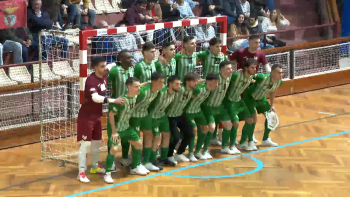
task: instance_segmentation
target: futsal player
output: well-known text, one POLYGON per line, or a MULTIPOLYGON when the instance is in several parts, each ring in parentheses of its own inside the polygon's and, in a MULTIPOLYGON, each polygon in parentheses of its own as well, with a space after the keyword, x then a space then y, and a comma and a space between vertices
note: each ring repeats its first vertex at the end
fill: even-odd
POLYGON ((173 101, 166 110, 166 115, 168 116, 171 135, 173 140, 171 142, 169 146, 168 156, 168 160, 172 162, 177 163, 178 161, 183 162, 188 162, 189 160, 183 153, 185 152, 186 148, 189 144, 194 135, 191 127, 183 114, 185 106, 186 106, 192 97, 193 93, 196 88, 198 81, 200 77, 197 73, 190 72, 185 75, 183 85, 182 83, 180 91, 175 93, 175 97, 173 101), (183 136, 182 140, 175 156, 173 156, 175 147, 178 143, 180 139, 180 135, 179 128, 183 136))
POLYGON ((130 126, 129 121, 133 112, 134 112, 136 104, 137 96, 140 92, 140 80, 134 77, 131 77, 127 79, 125 84, 128 90, 127 92, 121 96, 125 99, 125 105, 117 104, 109 104, 109 118, 112 132, 108 132, 108 143, 110 147, 110 151, 107 156, 106 163, 106 172, 103 180, 107 183, 112 183, 114 182, 111 176, 111 171, 113 164, 116 153, 117 154, 119 139, 128 140, 132 147, 132 161, 130 170, 130 174, 147 175, 148 171, 141 163, 142 151, 142 143, 137 133, 134 128, 130 126))
MULTIPOLYGON (((210 154, 208 149, 210 144, 211 139, 216 126, 215 122, 215 118, 221 122, 224 127, 224 132, 229 132, 232 128, 232 124, 230 120, 230 117, 222 102, 224 98, 229 87, 231 76, 233 72, 232 69, 232 65, 230 61, 222 61, 219 66, 220 70, 219 77, 219 81, 218 88, 210 93, 210 94, 206 101, 203 102, 201 108, 209 126, 209 131, 206 136, 203 136, 205 139, 203 151, 202 153, 200 152, 194 154, 198 158, 204 157, 207 159, 211 159, 213 158, 210 154)), ((201 147, 202 145, 197 143, 197 147, 201 147)))
MULTIPOLYGON (((262 113, 266 112, 270 110, 275 111, 274 107, 274 103, 275 93, 276 89, 282 85, 282 73, 283 69, 281 64, 274 64, 271 69, 271 74, 265 74, 259 73, 253 78, 257 81, 245 91, 243 99, 253 119, 253 123, 252 126, 248 127, 250 129, 243 130, 241 140, 239 147, 244 150, 257 150, 257 149, 253 141, 253 135, 255 127, 257 120, 257 113, 262 113), (267 94, 270 94, 270 104, 266 97, 267 94), (248 145, 245 141, 248 136, 248 145)), ((272 141, 269 137, 270 129, 268 130, 266 118, 265 120, 265 128, 264 135, 262 143, 263 146, 278 146, 278 144, 272 141)))
MULTIPOLYGON (((205 82, 198 84, 196 88, 193 92, 193 98, 189 102, 185 108, 184 113, 187 120, 191 126, 193 130, 193 136, 190 142, 188 150, 189 150, 188 159, 192 162, 196 162, 197 160, 193 152, 196 132, 198 132, 198 139, 196 150, 196 153, 200 152, 201 146, 198 146, 198 144, 203 144, 206 135, 209 129, 208 124, 204 115, 200 107, 203 102, 207 99, 211 91, 214 91, 218 86, 219 76, 214 73, 207 74, 205 82)), ((203 156, 198 159, 207 159, 203 156)))
MULTIPOLYGON (((109 66, 113 66, 110 71, 108 75, 107 81, 111 83, 112 85, 111 94, 112 92, 112 98, 117 98, 126 93, 126 88, 125 83, 127 79, 134 76, 134 71, 132 61, 132 55, 126 50, 124 50, 119 53, 118 58, 120 65, 117 64, 119 63, 114 63, 107 65, 109 66)), ((121 165, 124 166, 128 166, 131 164, 131 160, 128 159, 128 155, 130 146, 130 143, 126 140, 121 140, 122 152, 122 157, 120 161, 121 165)), ((109 122, 107 124, 107 131, 111 130, 111 128, 109 122)), ((113 165, 112 172, 116 171, 115 165, 113 165)), ((108 149, 110 148, 109 146, 108 149)))
POLYGON ((181 52, 175 55, 176 65, 176 75, 180 77, 181 81, 183 81, 186 74, 190 72, 195 72, 195 68, 197 64, 196 41, 195 37, 191 36, 185 36, 182 43, 183 44, 183 48, 181 52))
POLYGON ((157 148, 159 141, 160 133, 153 130, 152 134, 152 119, 149 115, 148 110, 149 106, 153 100, 157 97, 159 91, 161 91, 164 85, 165 78, 163 74, 159 72, 154 72, 151 76, 151 83, 141 87, 140 93, 137 97, 137 101, 135 109, 130 120, 130 125, 138 132, 143 131, 143 164, 147 170, 152 171, 158 171, 164 169, 160 164, 154 165, 150 162, 152 157, 152 161, 155 161, 157 157, 157 148))
POLYGON ((141 83, 143 83, 151 80, 151 74, 156 71, 155 63, 154 59, 156 50, 154 45, 150 42, 146 42, 142 47, 142 53, 144 57, 144 60, 140 61, 135 65, 134 72, 134 76, 139 79, 141 83))
POLYGON ((165 42, 162 47, 163 57, 165 59, 166 63, 166 65, 163 65, 161 61, 158 60, 155 64, 156 68, 157 71, 162 73, 165 77, 165 83, 170 76, 175 75, 176 69, 176 61, 174 57, 175 57, 175 44, 170 42, 165 42))
MULTIPOLYGON (((165 113, 165 109, 172 103, 175 97, 175 93, 180 91, 181 87, 181 82, 179 76, 171 75, 167 81, 167 85, 163 86, 162 90, 158 92, 158 96, 151 104, 149 108, 149 115, 152 119, 152 133, 161 133, 162 135, 160 154, 160 160, 163 165, 172 166, 176 166, 175 162, 167 159, 168 151, 169 151, 170 131, 169 122, 168 118, 165 113)), ((151 157, 152 164, 157 166, 157 160, 153 157, 151 157)))
POLYGON ((106 62, 105 58, 101 57, 96 57, 91 60, 91 65, 95 72, 90 75, 87 79, 85 85, 84 93, 85 101, 82 105, 80 109, 78 114, 77 127, 77 141, 80 142, 79 155, 78 153, 79 173, 76 179, 81 182, 86 183, 91 181, 86 177, 85 172, 87 153, 89 149, 92 157, 92 166, 90 172, 91 174, 98 173, 105 173, 105 169, 98 164, 99 156, 99 149, 101 145, 102 130, 101 123, 102 111, 103 103, 113 103, 122 105, 126 102, 124 98, 120 98, 114 99, 105 97, 107 82, 106 78, 110 67, 106 67, 106 62))
POLYGON ((254 82, 253 78, 256 71, 256 67, 258 64, 257 60, 251 58, 243 61, 243 71, 239 72, 234 72, 232 75, 231 80, 228 91, 224 99, 223 103, 229 114, 233 125, 231 131, 225 130, 222 134, 222 146, 221 153, 228 154, 239 154, 240 152, 235 146, 237 131, 239 124, 239 120, 238 113, 242 112, 246 121, 245 127, 242 129, 245 130, 251 128, 253 121, 251 117, 250 113, 245 103, 241 98, 241 95, 244 91, 250 84, 254 82), (230 139, 230 145, 227 144, 230 139))

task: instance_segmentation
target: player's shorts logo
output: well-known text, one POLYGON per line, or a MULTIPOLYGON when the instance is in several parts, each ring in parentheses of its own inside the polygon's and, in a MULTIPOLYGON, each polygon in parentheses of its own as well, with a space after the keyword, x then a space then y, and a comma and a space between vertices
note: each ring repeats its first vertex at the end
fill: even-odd
POLYGON ((82 135, 82 140, 85 141, 86 141, 87 137, 88 136, 82 135))

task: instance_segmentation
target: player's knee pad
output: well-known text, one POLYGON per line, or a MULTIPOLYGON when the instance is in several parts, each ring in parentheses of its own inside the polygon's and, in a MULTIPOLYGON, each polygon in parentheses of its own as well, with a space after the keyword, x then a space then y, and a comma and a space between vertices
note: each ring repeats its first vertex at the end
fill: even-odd
POLYGON ((85 154, 87 154, 89 152, 91 145, 91 141, 81 141, 80 144, 79 152, 85 154))

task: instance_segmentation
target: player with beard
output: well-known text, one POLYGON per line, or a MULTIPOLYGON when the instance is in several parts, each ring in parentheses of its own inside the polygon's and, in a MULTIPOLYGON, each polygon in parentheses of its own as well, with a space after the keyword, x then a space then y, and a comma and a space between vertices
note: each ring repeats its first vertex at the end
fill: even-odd
POLYGON ((161 61, 157 61, 155 64, 156 68, 157 71, 162 73, 165 77, 165 83, 170 76, 175 75, 176 69, 176 61, 174 57, 175 57, 175 44, 170 42, 165 42, 162 47, 163 57, 167 63, 166 65, 163 65, 161 61))

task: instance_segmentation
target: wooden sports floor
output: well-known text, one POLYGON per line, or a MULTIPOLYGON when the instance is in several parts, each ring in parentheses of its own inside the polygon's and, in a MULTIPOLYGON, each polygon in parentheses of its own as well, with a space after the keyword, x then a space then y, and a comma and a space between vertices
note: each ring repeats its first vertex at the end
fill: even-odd
MULTIPOLYGON (((222 156, 219 152, 219 147, 211 147, 214 159, 209 161, 184 164, 180 164, 175 168, 166 168, 160 173, 153 173, 144 177, 129 175, 127 169, 120 167, 118 173, 113 174, 116 184, 110 185, 103 182, 103 175, 87 175, 92 183, 83 184, 76 181, 77 166, 69 165, 65 168, 59 167, 59 162, 47 160, 40 162, 40 144, 29 145, 0 151, 0 196, 125 196, 186 197, 223 196, 227 197, 240 196, 249 197, 253 196, 262 197, 292 197, 296 196, 309 197, 313 196, 318 197, 332 196, 337 197, 350 197, 350 84, 316 91, 277 98, 275 106, 280 119, 280 127, 271 133, 272 139, 280 145, 274 148, 260 148, 254 152, 248 152, 235 156, 222 156)), ((264 118, 260 117, 255 136, 261 141, 264 118)), ((105 164, 105 152, 100 155, 101 165, 105 164)))

